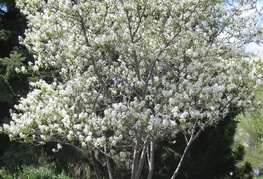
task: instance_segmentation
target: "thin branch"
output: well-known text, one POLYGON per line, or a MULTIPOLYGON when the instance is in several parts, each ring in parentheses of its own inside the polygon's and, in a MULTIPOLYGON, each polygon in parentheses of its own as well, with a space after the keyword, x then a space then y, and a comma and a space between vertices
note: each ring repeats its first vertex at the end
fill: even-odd
MULTIPOLYGON (((102 78, 102 75, 100 73, 98 68, 97 67, 95 59, 92 56, 91 61, 92 65, 94 69, 94 71, 95 73, 98 78, 98 80, 101 85, 105 96, 109 98, 112 103, 113 99, 113 98, 110 92, 102 78)), ((89 40, 87 36, 87 30, 85 24, 85 22, 83 18, 80 13, 78 13, 79 19, 80 17, 81 29, 85 38, 86 45, 90 47, 91 45, 90 46, 89 40)))
POLYGON ((138 80, 141 81, 140 66, 140 62, 139 61, 135 50, 133 50, 132 55, 134 59, 135 63, 135 69, 138 80))
POLYGON ((145 11, 145 7, 143 7, 142 12, 140 12, 140 8, 138 4, 136 10, 137 10, 137 14, 139 18, 138 23, 137 21, 136 27, 133 33, 132 32, 133 39, 133 43, 137 42, 140 38, 141 40, 141 37, 140 37, 135 40, 135 38, 134 38, 139 29, 141 22, 142 24, 142 19, 145 11))
POLYGON ((187 144, 189 141, 186 134, 184 134, 185 140, 187 144))
POLYGON ((195 135, 194 133, 195 127, 193 127, 193 130, 192 130, 190 139, 188 141, 183 153, 177 166, 171 178, 171 179, 175 179, 178 174, 181 167, 183 161, 188 150, 193 142, 200 134, 202 130, 201 127, 195 135))
POLYGON ((129 13, 127 9, 123 9, 125 10, 125 14, 128 21, 128 25, 129 33, 131 38, 131 42, 133 42, 134 39, 132 38, 134 37, 132 31, 131 19, 131 15, 129 13))

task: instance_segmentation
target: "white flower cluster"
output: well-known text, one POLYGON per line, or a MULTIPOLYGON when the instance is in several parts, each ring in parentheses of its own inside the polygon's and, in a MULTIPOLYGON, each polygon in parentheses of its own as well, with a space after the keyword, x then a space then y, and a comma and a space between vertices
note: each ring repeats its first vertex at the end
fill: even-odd
POLYGON ((10 124, 5 124, 2 129, 9 134, 11 138, 18 138, 28 141, 37 141, 41 142, 54 141, 71 143, 81 148, 91 147, 100 148, 104 146, 132 145, 136 138, 156 140, 175 135, 180 131, 187 132, 197 126, 201 128, 214 124, 232 112, 250 105, 253 100, 253 92, 261 83, 260 70, 262 66, 260 60, 253 62, 249 57, 244 58, 241 50, 237 48, 244 38, 249 36, 251 41, 258 36, 255 26, 247 26, 245 18, 234 15, 242 13, 242 8, 231 7, 227 8, 221 4, 221 0, 212 1, 202 0, 186 0, 125 1, 51 0, 46 1, 34 0, 17 0, 17 5, 28 18, 29 28, 26 32, 26 36, 23 42, 36 57, 34 70, 51 67, 60 70, 62 81, 49 84, 44 81, 40 81, 33 84, 34 90, 15 107, 10 124), (240 39, 231 43, 226 42, 230 36, 240 39))

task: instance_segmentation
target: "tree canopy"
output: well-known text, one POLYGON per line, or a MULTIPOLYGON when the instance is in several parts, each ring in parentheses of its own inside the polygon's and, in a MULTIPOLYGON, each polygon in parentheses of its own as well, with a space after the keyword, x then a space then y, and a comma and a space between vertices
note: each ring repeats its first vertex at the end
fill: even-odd
POLYGON ((29 27, 22 42, 35 57, 35 63, 29 63, 29 68, 20 68, 21 72, 31 70, 36 72, 42 69, 55 69, 59 71, 61 77, 51 82, 39 80, 31 84, 32 90, 25 98, 21 98, 20 102, 12 113, 12 121, 8 124, 4 124, 2 130, 9 134, 10 138, 35 143, 57 142, 57 150, 61 149, 61 144, 67 144, 73 146, 84 154, 92 165, 98 179, 105 175, 111 179, 116 177, 114 167, 125 167, 130 169, 132 179, 139 178, 146 164, 149 171, 148 178, 152 178, 153 173, 155 144, 165 139, 175 142, 178 132, 183 134, 187 144, 180 161, 171 178, 176 177, 187 150, 203 129, 216 124, 230 114, 236 114, 253 103, 254 95, 253 91, 262 83, 260 74, 262 67, 260 58, 252 58, 242 51, 245 44, 259 40, 262 31, 257 25, 257 11, 254 11, 256 1, 227 1, 191 0, 181 1, 177 0, 137 1, 108 0, 104 1, 64 0, 57 1, 53 0, 44 1, 40 0, 18 0, 17 5, 27 17, 29 27), (250 16, 245 16, 244 12, 250 12, 250 16), (101 171, 104 166, 106 173, 101 171))

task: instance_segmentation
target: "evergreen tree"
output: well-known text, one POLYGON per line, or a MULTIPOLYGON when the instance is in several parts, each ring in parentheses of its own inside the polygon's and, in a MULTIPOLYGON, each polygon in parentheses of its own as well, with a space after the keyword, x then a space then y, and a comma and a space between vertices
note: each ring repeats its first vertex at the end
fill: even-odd
MULTIPOLYGON (((14 105, 18 103, 19 99, 26 96, 30 89, 29 84, 30 81, 35 81, 40 78, 44 79, 48 82, 52 82, 55 76, 59 80, 59 75, 55 69, 43 70, 37 72, 39 73, 34 73, 33 71, 26 73, 17 73, 17 69, 23 70, 22 66, 27 66, 29 61, 33 63, 32 56, 23 45, 19 44, 19 36, 24 36, 24 32, 27 27, 26 19, 15 6, 15 0, 0 0, 0 110, 1 108, 0 117, 0 124, 9 123, 10 119, 10 109, 13 109, 14 105)), ((76 169, 75 165, 83 163, 83 159, 77 152, 72 150, 72 148, 66 146, 59 152, 55 154, 51 151, 54 146, 52 143, 48 143, 42 148, 27 144, 23 144, 15 142, 10 142, 8 136, 0 133, 0 166, 2 166, 9 170, 13 171, 17 169, 22 165, 38 165, 38 162, 40 155, 47 157, 47 162, 54 163, 55 168, 59 173, 63 170, 73 173, 76 169)))
MULTIPOLYGON (((243 159, 244 154, 244 150, 239 147, 235 150, 232 148, 234 141, 235 132, 237 124, 237 122, 230 118, 218 122, 217 126, 212 126, 203 131, 197 140, 192 146, 188 152, 185 159, 181 170, 179 174, 179 178, 198 179, 220 179, 225 177, 229 177, 232 172, 233 174, 237 172, 236 164, 243 159)), ((182 152, 186 144, 183 135, 174 144, 166 142, 159 144, 157 148, 159 155, 156 156, 157 164, 155 170, 155 175, 154 175, 156 179, 163 179, 168 178, 171 174, 174 167, 179 161, 179 156, 182 152)))
MULTIPOLYGON (((239 123, 237 132, 236 137, 237 138, 236 143, 239 144, 243 145, 245 149, 245 153, 244 161, 242 161, 242 165, 246 162, 250 163, 254 169, 257 169, 261 171, 263 170, 263 160, 262 162, 263 154, 263 147, 262 143, 263 137, 263 130, 262 132, 263 124, 263 116, 262 103, 255 105, 253 110, 249 111, 245 111, 245 113, 237 117, 237 120, 239 123)), ((261 102, 263 98, 263 92, 261 89, 260 91, 258 91, 257 97, 261 102)))
MULTIPOLYGON (((26 64, 32 59, 26 50, 24 46, 20 45, 18 37, 23 36, 26 26, 26 20, 15 6, 15 0, 1 0, 0 3, 0 107, 1 111, 0 116, 0 124, 5 123, 10 121, 10 111, 13 107, 18 101, 20 97, 25 97, 29 90, 28 78, 28 74, 18 74, 16 70, 26 64)), ((15 169, 22 164, 32 164, 37 162, 36 150, 29 145, 14 142, 10 143, 8 136, 1 134, 0 137, 0 165, 5 167, 8 169, 15 169)))

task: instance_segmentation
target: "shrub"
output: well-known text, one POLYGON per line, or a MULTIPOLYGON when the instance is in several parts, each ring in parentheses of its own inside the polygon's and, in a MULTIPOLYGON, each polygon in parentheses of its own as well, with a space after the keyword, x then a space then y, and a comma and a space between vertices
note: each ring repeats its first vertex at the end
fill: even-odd
POLYGON ((1 169, 0 172, 0 179, 11 179, 15 178, 24 179, 73 179, 63 174, 56 174, 51 170, 46 167, 37 168, 29 167, 24 167, 21 171, 15 174, 11 174, 11 173, 4 169, 1 169))
POLYGON ((63 174, 58 175, 53 173, 51 170, 45 167, 46 168, 24 168, 19 174, 19 176, 23 178, 24 179, 69 179, 71 178, 63 174))

